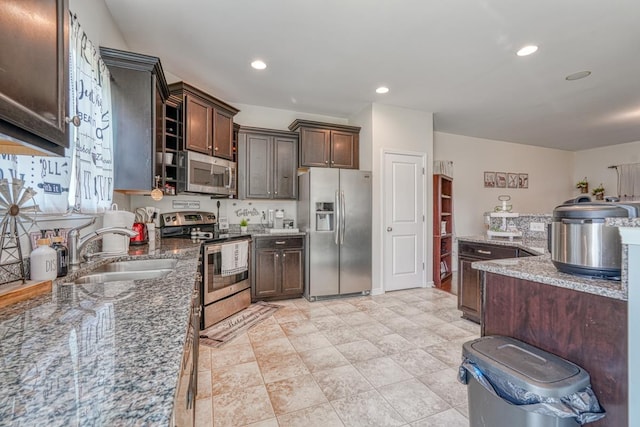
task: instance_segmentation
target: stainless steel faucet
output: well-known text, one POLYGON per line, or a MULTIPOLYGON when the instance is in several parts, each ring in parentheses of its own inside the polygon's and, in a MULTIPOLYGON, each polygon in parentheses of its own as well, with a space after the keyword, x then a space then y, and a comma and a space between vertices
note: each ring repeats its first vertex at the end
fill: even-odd
POLYGON ((106 234, 115 234, 124 235, 130 237, 134 237, 139 234, 135 231, 121 227, 106 227, 94 231, 81 238, 80 237, 80 230, 92 225, 96 222, 96 218, 94 218, 89 222, 81 225, 70 230, 67 235, 67 243, 69 251, 70 265, 73 266, 77 266, 81 264, 81 253, 87 243, 97 239, 101 238, 106 234))

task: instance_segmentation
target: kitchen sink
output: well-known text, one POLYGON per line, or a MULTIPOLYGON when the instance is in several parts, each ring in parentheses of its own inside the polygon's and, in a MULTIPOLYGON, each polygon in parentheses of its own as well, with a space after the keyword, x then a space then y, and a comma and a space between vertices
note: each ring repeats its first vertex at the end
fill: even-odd
POLYGON ((139 280, 148 279, 155 279, 164 277, 171 273, 177 264, 177 260, 173 259, 151 259, 149 260, 121 261, 107 264, 94 270, 89 274, 82 276, 75 280, 75 284, 82 284, 101 283, 117 281, 139 280))
POLYGON ((132 272, 160 270, 173 270, 177 263, 177 259, 146 259, 148 260, 143 260, 121 261, 110 263, 93 270, 91 274, 102 272, 132 272))

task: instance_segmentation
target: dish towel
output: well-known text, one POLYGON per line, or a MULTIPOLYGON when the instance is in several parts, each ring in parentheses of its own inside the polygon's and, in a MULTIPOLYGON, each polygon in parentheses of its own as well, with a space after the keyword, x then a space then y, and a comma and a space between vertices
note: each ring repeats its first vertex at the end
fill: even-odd
POLYGON ((241 241, 243 242, 231 243, 222 245, 221 250, 221 276, 228 276, 240 273, 246 271, 248 268, 248 241, 241 241))

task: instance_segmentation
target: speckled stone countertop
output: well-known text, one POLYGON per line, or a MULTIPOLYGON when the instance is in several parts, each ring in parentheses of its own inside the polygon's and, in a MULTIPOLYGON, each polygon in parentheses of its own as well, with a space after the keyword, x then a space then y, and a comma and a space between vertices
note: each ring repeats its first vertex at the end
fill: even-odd
POLYGON ((457 237, 458 242, 462 241, 467 242, 489 244, 504 246, 516 247, 540 254, 548 253, 546 240, 521 238, 514 238, 512 241, 507 238, 495 238, 497 237, 490 238, 485 235, 476 235, 472 236, 457 237))
MULTIPOLYGON (((555 267, 551 261, 549 253, 542 255, 530 257, 473 262, 471 267, 484 271, 565 288, 621 300, 627 300, 627 287, 620 281, 594 279, 561 273, 555 267)), ((525 249, 534 250, 541 244, 546 253, 546 241, 515 241, 488 239, 482 236, 459 237, 457 241, 467 241, 521 247, 525 249)))
POLYGON ((5 426, 152 426, 169 426, 187 332, 192 292, 196 275, 200 244, 186 239, 165 239, 157 249, 149 250, 149 246, 132 247, 129 256, 97 261, 55 282, 51 293, 0 309, 0 425, 5 426), (178 258, 178 264, 166 278, 78 285, 68 283, 98 266, 112 261, 145 258, 178 258))

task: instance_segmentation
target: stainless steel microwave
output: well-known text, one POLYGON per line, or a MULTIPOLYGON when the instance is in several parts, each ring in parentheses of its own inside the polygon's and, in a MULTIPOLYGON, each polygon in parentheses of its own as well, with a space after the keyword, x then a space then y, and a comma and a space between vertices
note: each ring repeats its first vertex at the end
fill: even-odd
POLYGON ((188 151, 178 153, 178 192, 202 193, 226 197, 235 196, 237 193, 236 176, 236 163, 228 160, 213 157, 202 154, 188 151))

